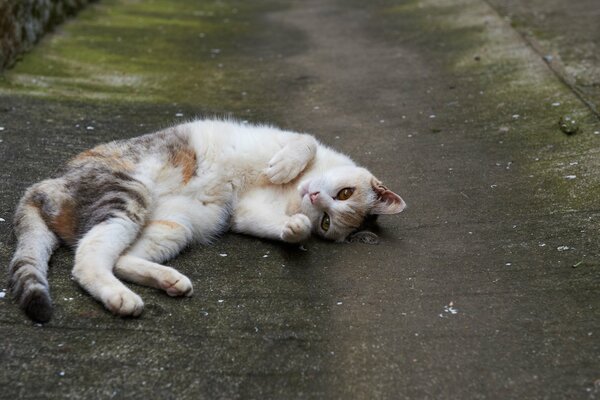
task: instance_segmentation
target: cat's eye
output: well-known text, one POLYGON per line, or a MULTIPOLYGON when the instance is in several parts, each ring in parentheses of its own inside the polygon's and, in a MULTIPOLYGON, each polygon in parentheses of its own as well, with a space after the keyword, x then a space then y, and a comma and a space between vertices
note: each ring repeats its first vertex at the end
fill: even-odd
POLYGON ((349 188, 344 188, 339 191, 336 197, 337 200, 342 200, 342 201, 346 200, 351 197, 354 191, 354 188, 353 188, 347 187, 349 188))
POLYGON ((321 223, 321 227, 323 230, 324 231, 328 231, 328 230, 330 227, 330 218, 328 214, 326 213, 324 213, 321 223))

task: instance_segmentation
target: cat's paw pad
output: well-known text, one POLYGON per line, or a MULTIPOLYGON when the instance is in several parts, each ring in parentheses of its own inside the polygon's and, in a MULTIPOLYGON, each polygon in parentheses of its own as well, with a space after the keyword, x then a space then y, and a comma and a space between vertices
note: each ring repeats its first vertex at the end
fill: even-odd
POLYGON ((271 183, 276 184, 285 184, 295 179, 305 166, 302 162, 295 158, 280 152, 275 155, 271 160, 267 169, 266 174, 271 183))
POLYGON ((107 291, 102 296, 102 301, 106 308, 114 314, 121 316, 130 316, 137 317, 143 312, 144 304, 140 296, 139 296, 127 288, 119 288, 107 291))
POLYGON ((281 234, 281 239, 286 242, 293 243, 297 243, 302 241, 306 239, 310 236, 311 232, 311 223, 309 219, 306 215, 302 214, 295 214, 289 218, 284 227, 281 234))
POLYGON ((161 288, 166 291, 167 294, 174 297, 179 296, 192 296, 193 292, 193 287, 191 281, 184 275, 174 270, 166 272, 162 278, 161 276, 160 284, 161 288))

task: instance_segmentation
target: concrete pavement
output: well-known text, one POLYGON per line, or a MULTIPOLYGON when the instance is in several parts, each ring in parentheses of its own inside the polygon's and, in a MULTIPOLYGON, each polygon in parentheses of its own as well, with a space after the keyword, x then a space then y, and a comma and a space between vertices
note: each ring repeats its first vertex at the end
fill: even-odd
MULTIPOLYGON (((0 78, 0 218, 0 261, 6 266, 14 248, 9 222, 19 196, 27 186, 52 174, 66 159, 96 143, 146 133, 196 115, 228 114, 250 121, 271 122, 282 127, 316 134, 321 140, 351 155, 404 197, 410 207, 400 216, 379 219, 380 245, 336 244, 313 240, 304 249, 229 234, 210 247, 189 249, 170 263, 193 279, 195 297, 175 300, 152 289, 134 287, 147 304, 140 319, 122 319, 111 316, 69 279, 73 256, 64 248, 53 257, 49 279, 55 306, 54 320, 44 326, 33 325, 6 296, 0 300, 1 398, 136 398, 219 399, 250 398, 415 399, 600 398, 598 198, 600 123, 589 104, 594 96, 583 97, 551 70, 541 55, 506 18, 498 5, 478 0, 371 1, 209 2, 156 0, 143 3, 111 0, 87 8, 0 78), (580 132, 566 136, 557 125, 566 114, 577 120, 580 132)), ((596 13, 593 3, 580 1, 596 13)))

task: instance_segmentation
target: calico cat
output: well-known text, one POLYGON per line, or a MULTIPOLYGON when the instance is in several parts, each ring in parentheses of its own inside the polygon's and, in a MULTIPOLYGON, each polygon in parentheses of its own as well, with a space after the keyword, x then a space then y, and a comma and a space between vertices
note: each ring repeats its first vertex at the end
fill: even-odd
POLYGON ((71 274, 82 287, 114 314, 125 316, 139 316, 143 309, 143 300, 119 279, 161 289, 171 296, 191 296, 193 289, 189 279, 174 269, 160 264, 170 259, 192 242, 207 244, 227 230, 292 243, 302 242, 314 233, 324 238, 339 242, 358 229, 369 215, 400 213, 406 205, 401 197, 389 190, 367 170, 358 166, 349 158, 319 143, 313 136, 281 130, 267 126, 254 126, 224 120, 198 120, 132 139, 107 143, 83 152, 70 161, 62 175, 36 184, 28 189, 17 207, 14 222, 17 244, 9 269, 11 291, 29 317, 42 323, 50 320, 52 308, 47 279, 47 267, 50 256, 61 241, 75 248, 75 264, 71 274))

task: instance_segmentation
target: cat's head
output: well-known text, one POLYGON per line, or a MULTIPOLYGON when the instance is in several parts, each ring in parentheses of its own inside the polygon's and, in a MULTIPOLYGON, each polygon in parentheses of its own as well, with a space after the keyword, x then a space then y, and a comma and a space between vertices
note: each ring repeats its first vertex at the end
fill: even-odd
POLYGON ((352 233, 358 230, 369 216, 383 214, 395 214, 400 212, 407 206, 401 197, 388 189, 366 169, 352 166, 334 168, 315 178, 308 178, 302 181, 298 189, 302 197, 301 206, 302 213, 308 216, 313 226, 313 232, 322 237, 336 241, 343 241, 352 233))

